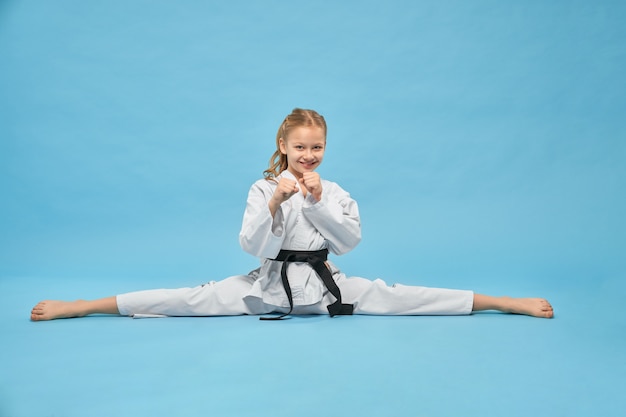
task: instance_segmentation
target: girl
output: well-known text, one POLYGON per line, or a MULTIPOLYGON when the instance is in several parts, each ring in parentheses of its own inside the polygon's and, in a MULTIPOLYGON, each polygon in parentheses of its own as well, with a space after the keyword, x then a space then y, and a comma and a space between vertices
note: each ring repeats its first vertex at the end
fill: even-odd
POLYGON ((360 241, 360 220, 356 202, 337 184, 320 178, 315 169, 322 163, 325 151, 327 127, 324 118, 313 110, 294 109, 282 122, 276 137, 276 150, 262 179, 253 184, 249 192, 242 228, 239 237, 241 245, 246 252, 261 258, 261 266, 247 275, 239 275, 193 288, 149 290, 129 293, 91 301, 42 301, 32 309, 31 320, 36 321, 85 316, 91 314, 116 314, 135 317, 156 316, 265 315, 260 319, 279 319, 289 314, 317 314, 434 315, 461 315, 482 310, 491 310, 549 318, 553 317, 553 310, 548 301, 538 298, 495 297, 477 294, 469 291, 398 285, 388 286, 381 280, 372 281, 354 277, 349 278, 327 259, 328 252, 340 255, 353 249, 360 241), (279 315, 267 316, 271 312, 279 315))

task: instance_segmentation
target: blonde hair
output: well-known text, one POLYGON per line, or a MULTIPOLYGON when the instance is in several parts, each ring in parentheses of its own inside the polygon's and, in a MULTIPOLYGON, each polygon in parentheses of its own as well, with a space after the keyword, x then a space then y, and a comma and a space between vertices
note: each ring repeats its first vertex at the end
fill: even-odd
POLYGON ((284 119, 279 128, 276 137, 276 150, 270 159, 269 164, 269 168, 264 171, 263 174, 266 180, 271 180, 277 177, 280 173, 288 168, 287 157, 280 150, 280 140, 285 141, 292 130, 298 127, 318 127, 322 129, 325 137, 327 133, 327 126, 324 117, 315 111, 304 109, 296 108, 284 119))

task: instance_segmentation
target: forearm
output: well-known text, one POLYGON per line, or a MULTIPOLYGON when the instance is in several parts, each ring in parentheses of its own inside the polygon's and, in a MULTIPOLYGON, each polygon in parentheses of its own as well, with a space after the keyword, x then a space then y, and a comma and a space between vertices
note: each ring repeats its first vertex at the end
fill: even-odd
POLYGON ((239 241, 242 249, 254 256, 265 258, 272 258, 278 253, 284 239, 284 233, 285 223, 282 209, 278 205, 272 213, 272 204, 260 194, 255 193, 249 197, 247 208, 245 212, 239 237, 239 241))
POLYGON ((278 203, 272 199, 270 199, 270 200, 268 203, 268 207, 272 218, 275 218, 276 212, 279 210, 280 206, 281 203, 278 203))
POLYGON ((329 247, 334 253, 339 254, 347 253, 359 244, 361 237, 360 219, 356 203, 352 200, 347 200, 340 202, 326 199, 316 203, 309 200, 307 206, 303 211, 307 218, 324 237, 329 242, 329 247))

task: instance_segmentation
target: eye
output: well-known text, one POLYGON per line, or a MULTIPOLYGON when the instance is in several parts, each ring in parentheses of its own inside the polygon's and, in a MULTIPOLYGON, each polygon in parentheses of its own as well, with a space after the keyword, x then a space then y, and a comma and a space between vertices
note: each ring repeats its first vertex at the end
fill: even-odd
POLYGON ((301 150, 305 148, 301 145, 297 145, 294 147, 298 150, 301 150))

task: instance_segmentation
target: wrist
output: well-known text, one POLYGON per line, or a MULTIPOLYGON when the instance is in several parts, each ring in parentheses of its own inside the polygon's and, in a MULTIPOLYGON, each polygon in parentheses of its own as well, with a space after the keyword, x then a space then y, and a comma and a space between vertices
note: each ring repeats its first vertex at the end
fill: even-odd
POLYGON ((274 217, 276 212, 280 206, 281 202, 277 202, 273 199, 269 199, 271 200, 268 203, 268 207, 272 217, 274 217))
POLYGON ((311 193, 312 196, 316 201, 317 202, 321 201, 322 197, 322 193, 321 191, 316 193, 312 192, 311 193))

